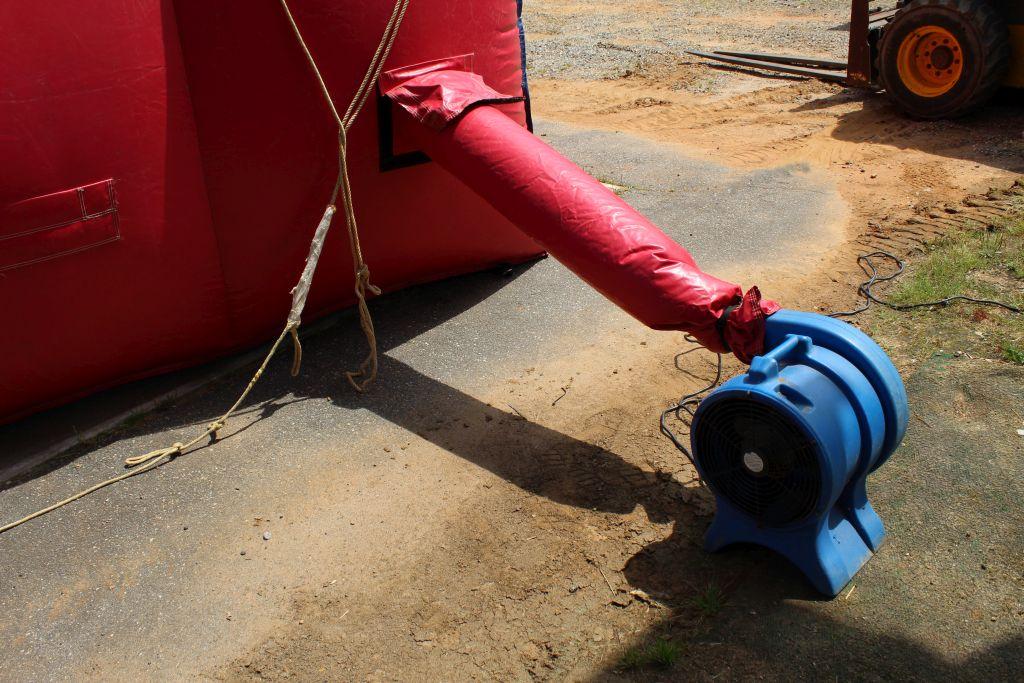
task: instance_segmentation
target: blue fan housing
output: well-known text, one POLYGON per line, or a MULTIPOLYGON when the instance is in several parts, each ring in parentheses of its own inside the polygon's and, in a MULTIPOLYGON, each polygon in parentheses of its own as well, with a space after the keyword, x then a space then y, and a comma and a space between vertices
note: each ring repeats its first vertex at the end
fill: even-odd
POLYGON ((836 596, 881 545, 885 534, 882 522, 867 499, 866 477, 892 454, 903 438, 909 417, 906 393, 900 376, 885 352, 862 331, 838 320, 815 314, 782 310, 767 319, 766 353, 754 359, 748 372, 723 384, 700 403, 691 426, 691 443, 696 467, 716 498, 718 512, 706 537, 706 547, 713 551, 734 543, 756 543, 781 553, 801 569, 821 593, 836 596))

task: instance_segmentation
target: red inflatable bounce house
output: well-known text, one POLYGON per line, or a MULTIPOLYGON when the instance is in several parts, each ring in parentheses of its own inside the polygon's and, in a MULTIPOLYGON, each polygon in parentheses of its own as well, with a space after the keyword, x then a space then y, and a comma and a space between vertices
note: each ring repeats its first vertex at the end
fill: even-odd
MULTIPOLYGON (((2 3, 0 18, 0 289, 6 333, 0 341, 0 421, 7 421, 130 380, 211 359, 268 340, 281 329, 317 223, 324 212, 337 171, 337 131, 300 44, 277 0, 50 0, 44 3, 2 3)), ((690 330, 710 348, 729 349, 748 359, 763 345, 763 318, 776 307, 697 270, 688 254, 609 191, 529 134, 522 37, 516 0, 413 0, 408 9, 378 85, 347 138, 352 189, 372 281, 385 291, 504 263, 528 260, 546 249, 625 309, 653 328, 690 330)), ((290 6, 334 100, 347 103, 361 81, 395 5, 387 1, 292 0, 290 6)), ((306 311, 308 319, 354 303, 352 262, 345 232, 337 229, 327 241, 306 311)))

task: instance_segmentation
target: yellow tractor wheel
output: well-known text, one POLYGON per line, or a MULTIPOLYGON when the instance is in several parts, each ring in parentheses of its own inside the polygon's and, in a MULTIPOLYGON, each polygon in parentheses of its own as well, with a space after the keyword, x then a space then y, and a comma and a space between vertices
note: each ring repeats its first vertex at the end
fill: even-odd
POLYGON ((913 116, 930 119, 961 116, 986 102, 997 90, 1008 72, 1010 59, 1009 29, 1003 17, 985 0, 913 0, 902 7, 885 29, 881 40, 878 62, 879 76, 891 99, 902 109, 913 116))

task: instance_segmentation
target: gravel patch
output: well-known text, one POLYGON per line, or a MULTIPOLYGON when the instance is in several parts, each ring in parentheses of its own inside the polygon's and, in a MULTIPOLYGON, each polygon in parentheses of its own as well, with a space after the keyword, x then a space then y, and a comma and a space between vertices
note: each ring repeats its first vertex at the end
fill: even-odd
POLYGON ((847 50, 846 24, 849 18, 849 3, 842 0, 807 2, 796 0, 707 0, 696 2, 678 2, 674 0, 641 0, 631 3, 596 0, 581 2, 574 0, 527 0, 523 11, 528 40, 528 68, 532 77, 589 80, 618 78, 694 62, 685 50, 726 48, 806 54, 842 58, 847 50))

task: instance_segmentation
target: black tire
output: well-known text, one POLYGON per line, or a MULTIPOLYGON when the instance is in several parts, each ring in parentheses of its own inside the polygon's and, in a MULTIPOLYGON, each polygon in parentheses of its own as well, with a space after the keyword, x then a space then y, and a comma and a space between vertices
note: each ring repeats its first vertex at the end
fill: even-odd
POLYGON ((1006 22, 989 0, 913 0, 904 5, 885 28, 880 47, 878 65, 881 82, 894 103, 911 116, 926 119, 952 118, 964 115, 986 103, 998 90, 1009 69, 1011 53, 1009 31, 1006 22), (962 48, 962 71, 954 86, 947 92, 934 96, 923 96, 912 91, 901 79, 898 63, 899 47, 917 31, 925 26, 938 26, 952 33, 962 48))

